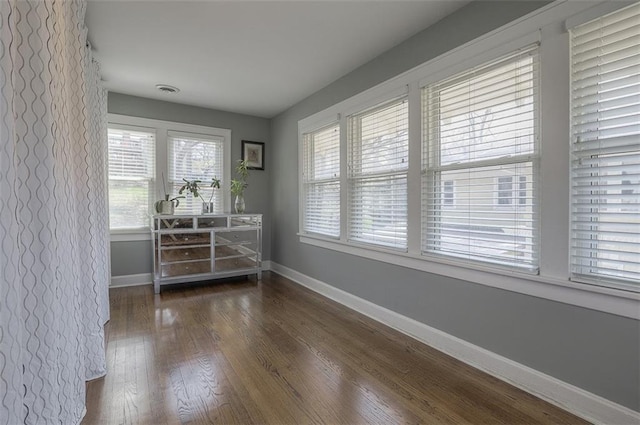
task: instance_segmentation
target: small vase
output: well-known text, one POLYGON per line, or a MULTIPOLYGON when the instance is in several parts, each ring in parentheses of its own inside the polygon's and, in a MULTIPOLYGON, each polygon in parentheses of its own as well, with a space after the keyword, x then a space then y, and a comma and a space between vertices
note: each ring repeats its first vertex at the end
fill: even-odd
POLYGON ((244 213, 245 209, 245 203, 244 199, 242 195, 237 195, 235 201, 234 208, 235 206, 235 213, 240 214, 244 213))
POLYGON ((202 214, 210 214, 214 213, 214 203, 212 202, 203 202, 202 205, 202 214))

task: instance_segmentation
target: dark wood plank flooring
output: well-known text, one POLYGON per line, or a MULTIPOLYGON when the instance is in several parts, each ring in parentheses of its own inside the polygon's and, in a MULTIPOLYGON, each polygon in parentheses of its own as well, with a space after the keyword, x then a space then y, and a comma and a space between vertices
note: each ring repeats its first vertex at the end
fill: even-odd
POLYGON ((114 289, 110 291, 111 319, 107 326, 107 376, 88 383, 86 424, 400 424, 411 423, 442 424, 583 424, 582 420, 556 407, 302 287, 276 274, 265 272, 261 282, 246 280, 167 289, 155 296, 151 286, 114 289))

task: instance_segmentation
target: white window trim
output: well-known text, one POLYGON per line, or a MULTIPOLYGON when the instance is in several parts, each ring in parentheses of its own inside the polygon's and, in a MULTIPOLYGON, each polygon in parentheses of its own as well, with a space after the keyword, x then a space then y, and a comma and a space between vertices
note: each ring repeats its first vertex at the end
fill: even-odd
MULTIPOLYGON (((354 195, 348 190, 358 182, 362 182, 372 179, 391 177, 401 177, 405 175, 408 183, 409 176, 408 163, 406 170, 399 170, 379 172, 368 174, 359 174, 349 170, 344 180, 345 188, 347 188, 347 197, 348 201, 346 205, 341 205, 341 214, 344 214, 347 221, 346 226, 346 239, 350 242, 359 245, 375 247, 387 247, 392 250, 404 252, 408 252, 408 233, 405 238, 405 246, 395 246, 380 243, 379 241, 367 240, 358 241, 353 234, 353 230, 350 213, 352 199, 349 197, 354 195)), ((353 123, 354 118, 358 123, 359 132, 361 132, 360 117, 378 109, 380 107, 385 108, 391 105, 407 103, 407 122, 408 120, 408 87, 400 90, 392 96, 379 99, 375 104, 351 113, 347 116, 348 122, 346 128, 349 128, 353 123)), ((352 132, 347 129, 347 155, 344 160, 349 168, 354 166, 353 149, 353 145, 358 142, 352 139, 352 132)))
MULTIPOLYGON (((593 41, 585 42, 582 28, 575 39, 571 33, 571 44, 576 50, 571 50, 571 60, 579 67, 586 66, 582 71, 571 69, 571 92, 573 97, 571 105, 572 120, 571 133, 571 158, 572 202, 571 217, 572 225, 571 279, 576 282, 600 284, 614 288, 627 286, 631 290, 636 289, 639 276, 633 266, 626 270, 627 259, 620 259, 617 255, 634 254, 634 248, 627 252, 625 234, 633 237, 640 227, 635 224, 633 216, 619 221, 620 228, 615 231, 621 239, 616 240, 606 228, 612 217, 630 211, 624 206, 615 207, 618 202, 626 203, 625 199, 613 201, 613 212, 608 206, 611 194, 611 185, 623 185, 632 181, 624 179, 625 171, 613 178, 607 170, 611 165, 633 170, 633 165, 625 162, 626 155, 637 155, 637 140, 627 132, 614 129, 627 127, 636 123, 629 117, 637 115, 635 110, 629 115, 611 120, 607 112, 596 120, 580 118, 582 114, 593 108, 600 112, 607 109, 604 102, 611 100, 610 93, 624 88, 626 84, 610 76, 606 67, 621 61, 610 59, 606 53, 620 49, 616 35, 625 33, 623 28, 629 24, 629 13, 638 18, 640 3, 634 2, 621 15, 604 17, 585 24, 589 35, 598 34, 593 41), (583 78, 585 74, 597 79, 597 100, 591 100, 587 97, 573 102, 581 94, 582 84, 591 80, 583 78), (597 207, 579 202, 585 192, 591 195, 590 201, 597 200, 597 207), (583 148, 595 143, 602 149, 595 153, 583 148), (591 182, 587 185, 579 184, 580 179, 590 175, 591 182), (612 87, 601 94, 600 82, 612 87), (597 133, 591 127, 593 123, 584 125, 583 121, 597 122, 597 133), (631 142, 618 145, 617 141, 627 139, 631 142), (613 146, 617 146, 613 155, 608 152, 613 146), (600 133, 604 127, 604 133, 614 132, 606 135, 600 133), (592 222, 587 226, 583 225, 587 221, 592 222), (588 59, 584 54, 592 54, 588 59), (592 43, 597 45, 595 50, 592 43)), ((630 189, 621 189, 619 196, 629 196, 622 194, 630 189)), ((637 204, 630 198, 630 204, 637 204)), ((638 25, 636 19, 631 24, 638 25)), ((567 23, 567 28, 575 29, 567 23)))
MULTIPOLYGON (((142 127, 149 130, 155 130, 156 134, 155 180, 154 197, 159 200, 164 199, 162 184, 162 175, 163 171, 168 183, 168 161, 167 140, 169 131, 204 135, 224 138, 224 175, 221 179, 221 189, 224 193, 223 204, 224 211, 229 211, 231 206, 231 197, 229 188, 231 177, 231 130, 227 129, 174 122, 108 113, 108 126, 142 127)), ((123 229, 110 229, 111 242, 134 241, 141 241, 150 240, 150 227, 146 226, 141 228, 123 229)))
MULTIPOLYGON (((299 121, 299 133, 307 132, 310 125, 328 117, 339 117, 365 108, 395 92, 409 89, 410 109, 410 152, 420 152, 421 132, 415 106, 419 104, 419 88, 491 60, 535 42, 542 42, 540 49, 541 102, 540 133, 541 137, 540 180, 537 191, 540 209, 540 275, 534 275, 466 262, 421 255, 418 246, 410 241, 408 253, 350 243, 343 238, 336 240, 299 232, 300 242, 340 252, 484 285, 640 320, 640 293, 618 289, 569 281, 569 239, 570 235, 569 208, 570 178, 569 138, 570 130, 569 107, 569 39, 564 27, 567 19, 582 19, 595 11, 625 7, 625 2, 612 6, 610 1, 595 5, 588 2, 554 2, 536 11, 361 93, 299 121)), ((409 235, 419 234, 420 224, 420 190, 415 178, 421 171, 411 163, 411 158, 418 156, 410 153, 409 188, 409 235)), ((341 141, 344 150, 347 144, 341 141)))
MULTIPOLYGON (((151 189, 155 191, 157 173, 156 172, 157 144, 157 132, 155 128, 138 125, 127 125, 120 123, 108 123, 108 129, 131 131, 138 131, 144 133, 148 133, 153 135, 154 142, 153 151, 153 164, 154 172, 153 177, 150 183, 151 189)), ((143 233, 147 228, 146 226, 111 229, 111 225, 109 221, 110 232, 115 232, 121 234, 131 234, 133 235, 143 233)), ((111 185, 111 180, 109 177, 109 190, 111 185)), ((149 204, 147 208, 151 208, 151 204, 149 204)), ((109 220, 111 214, 109 210, 109 220)), ((110 205, 108 205, 108 206, 110 210, 110 205)))
MULTIPOLYGON (((340 117, 338 116, 333 119, 329 119, 328 122, 322 121, 316 124, 321 123, 320 127, 316 128, 314 123, 313 129, 307 129, 299 134, 300 145, 299 150, 299 164, 301 164, 299 168, 299 197, 302 201, 299 211, 299 215, 300 231, 306 234, 311 234, 338 240, 341 236, 341 224, 339 224, 338 232, 338 236, 333 236, 314 232, 306 229, 305 225, 307 193, 305 186, 307 183, 317 184, 317 180, 310 180, 306 181, 304 175, 305 148, 304 139, 306 135, 313 134, 328 128, 336 126, 340 129, 339 122, 340 117)), ((325 181, 333 180, 337 182, 342 189, 342 170, 340 169, 338 178, 332 179, 325 179, 325 181)), ((339 160, 341 164, 342 152, 339 152, 339 160)), ((342 138, 341 131, 338 137, 342 138)), ((341 145, 340 138, 339 143, 341 145)))

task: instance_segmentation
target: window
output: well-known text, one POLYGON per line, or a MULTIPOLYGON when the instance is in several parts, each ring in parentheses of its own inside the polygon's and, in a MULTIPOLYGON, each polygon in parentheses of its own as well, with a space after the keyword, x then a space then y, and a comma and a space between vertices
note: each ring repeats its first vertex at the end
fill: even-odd
MULTIPOLYGON (((178 196, 178 190, 184 183, 183 178, 190 180, 199 179, 204 200, 213 202, 216 213, 227 211, 230 205, 231 158, 230 153, 231 130, 113 114, 108 114, 109 187, 110 228, 113 241, 147 240, 150 235, 148 231, 150 214, 153 214, 153 204, 168 194, 172 197, 178 196), (221 180, 221 188, 214 191, 213 198, 210 186, 213 176, 221 180)), ((195 199, 189 192, 180 202, 175 214, 200 214, 202 210, 202 199, 195 199)))
POLYGON ((497 200, 498 205, 513 205, 513 177, 509 176, 510 177, 498 177, 497 200))
POLYGON ((536 272, 538 265, 537 243, 538 222, 534 196, 528 196, 527 182, 536 183, 537 161, 538 48, 533 46, 509 56, 428 86, 423 89, 423 123, 425 130, 423 169, 423 253, 442 255, 536 272), (456 188, 456 208, 443 208, 452 202, 440 193, 441 181, 454 183, 456 188))
POLYGON ((571 31, 572 155, 571 268, 572 278, 581 281, 638 286, 640 278, 640 166, 640 39, 637 26, 640 19, 640 3, 575 27, 571 31))
POLYGON ((407 249, 407 187, 408 165, 408 107, 406 97, 348 117, 349 184, 348 193, 348 234, 351 241, 402 249, 407 249))
POLYGON ((455 182, 453 180, 443 181, 442 194, 442 200, 443 206, 454 206, 454 186, 455 182))
POLYGON ((303 135, 303 165, 303 194, 304 198, 303 211, 303 231, 338 238, 340 234, 340 135, 339 126, 337 124, 312 132, 303 135))
POLYGON ((525 176, 519 176, 518 179, 519 183, 518 184, 518 193, 517 197, 519 206, 520 205, 527 205, 527 204, 530 200, 528 199, 527 192, 527 177, 525 176))
POLYGON ((148 213, 154 197, 155 161, 155 133, 152 129, 145 130, 123 127, 109 126, 108 131, 108 164, 110 229, 132 229, 148 227, 148 213))
MULTIPOLYGON (((629 187, 628 189, 622 189, 621 192, 622 195, 630 195, 634 194, 634 189, 633 189, 631 180, 623 179, 621 182, 622 185, 629 187)), ((631 198, 626 198, 628 199, 623 199, 623 202, 628 203, 633 199, 631 198)), ((628 174, 627 170, 622 172, 623 177, 624 175, 628 174)), ((635 185, 640 185, 640 182, 636 182, 635 185)))
POLYGON ((214 212, 223 213, 223 195, 220 189, 212 190, 210 186, 212 178, 223 179, 224 149, 224 138, 196 134, 168 131, 169 182, 173 194, 177 195, 181 186, 185 183, 183 179, 190 180, 198 179, 202 181, 200 185, 202 199, 195 199, 190 194, 183 199, 176 210, 176 214, 200 214, 202 210, 202 201, 214 203, 214 212))
POLYGON ((504 206, 516 206, 526 205, 528 201, 527 198, 527 176, 517 176, 518 185, 516 189, 514 184, 515 176, 504 176, 502 177, 498 177, 496 182, 497 188, 496 192, 497 196, 496 202, 499 207, 504 206))

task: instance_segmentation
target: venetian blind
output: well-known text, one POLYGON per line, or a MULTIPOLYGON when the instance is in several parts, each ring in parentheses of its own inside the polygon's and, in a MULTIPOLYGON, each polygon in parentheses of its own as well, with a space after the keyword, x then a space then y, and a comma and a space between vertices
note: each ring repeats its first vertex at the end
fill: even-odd
POLYGON ((349 158, 348 217, 349 239, 353 241, 401 249, 407 249, 407 188, 408 166, 408 103, 405 97, 349 117, 348 122, 348 144, 349 158))
POLYGON ((155 168, 155 133, 151 131, 144 131, 119 127, 109 127, 108 132, 109 202, 110 229, 142 228, 149 225, 149 213, 151 204, 153 200, 155 168))
POLYGON ((422 247, 423 252, 534 272, 538 270, 538 200, 536 196, 538 157, 538 49, 535 45, 423 88, 423 122, 426 139, 423 143, 423 224, 422 247))
POLYGON ((201 187, 200 195, 203 199, 195 198, 188 192, 183 193, 186 199, 180 199, 180 205, 176 210, 176 214, 200 214, 202 210, 202 202, 214 202, 214 212, 222 214, 224 207, 224 197, 221 189, 213 190, 210 186, 213 177, 223 179, 224 153, 224 138, 215 136, 169 131, 167 140, 168 144, 168 154, 169 164, 168 168, 169 180, 173 196, 177 195, 180 188, 185 183, 183 179, 190 180, 200 180, 199 186, 201 187))
POLYGON ((313 132, 303 134, 303 194, 304 198, 303 213, 303 231, 338 238, 340 233, 340 127, 336 124, 313 132))
POLYGON ((638 290, 640 279, 640 3, 575 27, 571 29, 572 157, 572 188, 571 265, 572 277, 577 280, 627 285, 638 290))

